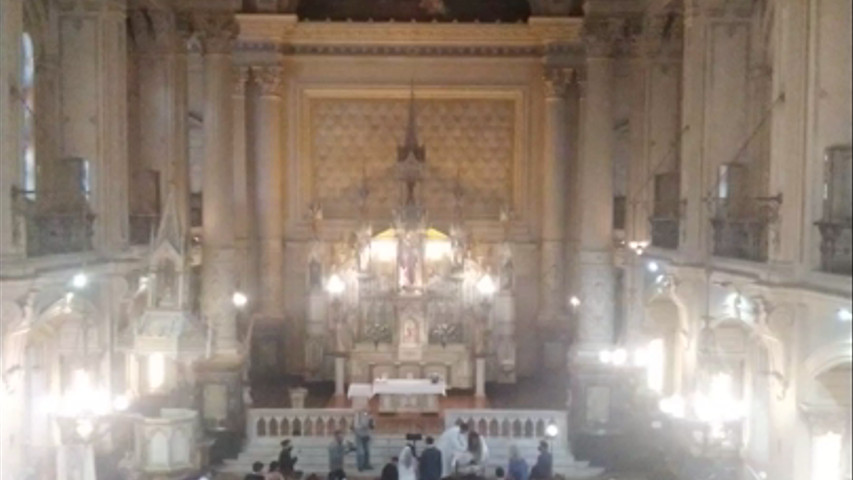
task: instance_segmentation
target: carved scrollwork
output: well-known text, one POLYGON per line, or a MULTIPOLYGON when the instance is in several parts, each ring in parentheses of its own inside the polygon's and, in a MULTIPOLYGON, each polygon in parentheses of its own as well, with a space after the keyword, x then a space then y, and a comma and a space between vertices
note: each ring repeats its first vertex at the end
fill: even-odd
POLYGON ((251 68, 251 74, 255 84, 259 87, 262 96, 281 96, 283 84, 283 68, 279 66, 269 65, 263 66, 255 66, 251 68))
POLYGON ((230 52, 234 42, 239 33, 239 26, 233 14, 227 13, 197 13, 192 18, 192 25, 194 33, 200 42, 205 54, 222 54, 230 52))

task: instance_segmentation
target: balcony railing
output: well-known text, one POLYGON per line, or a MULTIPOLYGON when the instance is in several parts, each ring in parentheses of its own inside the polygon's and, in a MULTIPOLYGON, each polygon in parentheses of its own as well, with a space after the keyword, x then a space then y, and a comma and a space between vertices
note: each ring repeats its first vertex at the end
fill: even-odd
POLYGON ((742 198, 737 200, 725 199, 715 199, 715 215, 710 219, 713 230, 713 252, 714 256, 758 262, 766 262, 768 258, 770 226, 777 222, 779 208, 782 202, 782 196, 764 197, 742 198))
POLYGON ((87 212, 63 213, 33 213, 26 215, 27 235, 27 255, 32 257, 55 254, 76 253, 92 250, 93 227, 95 215, 87 212))
POLYGON ((768 221, 760 218, 732 219, 718 217, 711 219, 714 238, 713 252, 714 256, 760 262, 765 262, 767 258, 767 243, 768 221))
POLYGON ((850 248, 853 241, 853 221, 849 220, 824 220, 816 222, 821 238, 820 250, 821 254, 821 270, 830 273, 848 275, 853 275, 853 253, 850 248))
POLYGON ((660 248, 672 250, 677 250, 679 245, 680 225, 679 218, 675 217, 650 217, 651 229, 651 241, 653 246, 660 248))

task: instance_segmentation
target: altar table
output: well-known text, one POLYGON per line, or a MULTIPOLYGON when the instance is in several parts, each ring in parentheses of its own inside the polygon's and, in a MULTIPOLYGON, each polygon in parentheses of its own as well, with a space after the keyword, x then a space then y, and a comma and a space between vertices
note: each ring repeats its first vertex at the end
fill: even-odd
POLYGON ((373 384, 372 393, 380 397, 379 408, 380 413, 439 413, 439 396, 446 396, 446 383, 442 381, 434 383, 430 380, 424 379, 390 379, 386 380, 376 380, 373 384))

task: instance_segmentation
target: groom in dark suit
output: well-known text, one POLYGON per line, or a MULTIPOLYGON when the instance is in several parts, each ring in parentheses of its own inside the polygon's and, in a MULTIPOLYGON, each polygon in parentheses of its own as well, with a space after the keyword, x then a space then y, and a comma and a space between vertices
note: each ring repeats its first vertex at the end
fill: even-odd
POLYGON ((442 453, 434 444, 434 440, 431 436, 425 438, 426 447, 419 457, 419 480, 440 480, 442 473, 442 453))

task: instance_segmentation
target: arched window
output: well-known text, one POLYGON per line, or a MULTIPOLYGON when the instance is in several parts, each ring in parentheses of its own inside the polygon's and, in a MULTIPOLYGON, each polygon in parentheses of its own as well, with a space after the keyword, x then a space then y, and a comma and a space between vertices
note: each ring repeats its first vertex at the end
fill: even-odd
POLYGON ((20 90, 23 114, 21 154, 22 176, 22 184, 27 196, 31 200, 35 198, 36 180, 35 133, 35 64, 34 47, 31 36, 25 32, 22 36, 21 75, 20 90))

